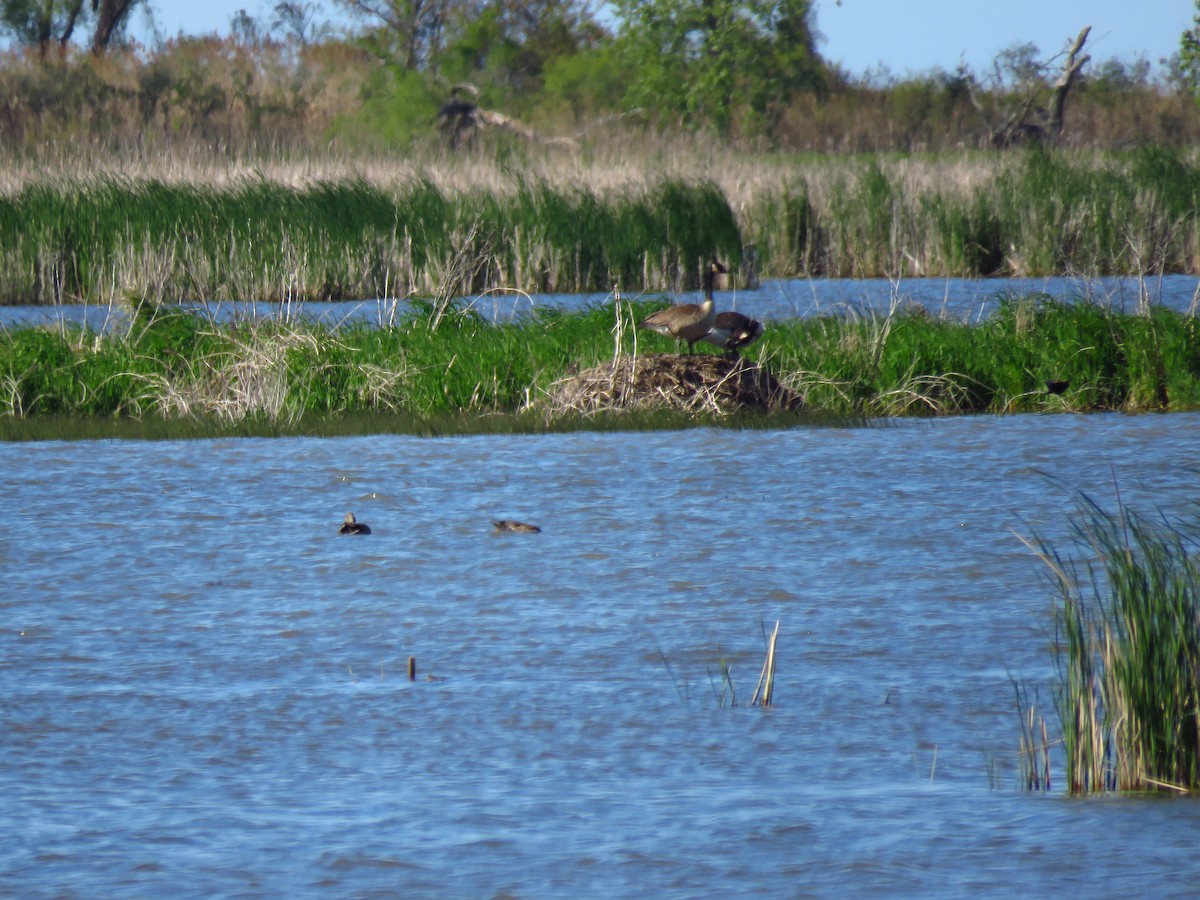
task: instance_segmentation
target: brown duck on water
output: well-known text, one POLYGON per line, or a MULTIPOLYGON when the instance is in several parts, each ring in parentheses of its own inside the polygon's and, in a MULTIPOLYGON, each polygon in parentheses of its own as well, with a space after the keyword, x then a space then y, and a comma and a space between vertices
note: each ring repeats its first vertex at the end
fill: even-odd
POLYGON ((498 532, 523 533, 540 533, 541 529, 535 525, 514 520, 495 520, 491 523, 498 532))
POLYGON ((688 352, 691 353, 696 342, 705 338, 713 328, 716 317, 713 296, 713 288, 716 275, 728 271, 719 261, 713 260, 706 269, 704 275, 705 300, 700 304, 679 304, 654 313, 642 320, 639 326, 673 338, 678 341, 687 341, 688 352))

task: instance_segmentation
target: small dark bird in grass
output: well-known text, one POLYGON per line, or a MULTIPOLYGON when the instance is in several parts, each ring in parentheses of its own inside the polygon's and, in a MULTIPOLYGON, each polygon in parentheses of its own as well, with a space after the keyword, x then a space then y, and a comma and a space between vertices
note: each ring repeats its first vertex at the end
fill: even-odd
POLYGON ((1054 395, 1061 395, 1069 388, 1070 382, 1065 380, 1047 380, 1045 384, 1047 392, 1054 395))
POLYGON ((498 532, 513 533, 540 533, 541 529, 535 525, 514 520, 493 520, 492 525, 498 532))
POLYGON ((370 527, 364 523, 358 522, 352 512, 348 512, 345 517, 342 525, 339 530, 339 534, 346 535, 366 535, 371 533, 370 527))

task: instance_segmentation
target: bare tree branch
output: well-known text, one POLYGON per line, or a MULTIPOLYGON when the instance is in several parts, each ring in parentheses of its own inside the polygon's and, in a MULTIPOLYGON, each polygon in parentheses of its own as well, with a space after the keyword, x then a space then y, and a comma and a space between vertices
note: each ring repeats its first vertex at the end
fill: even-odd
POLYGON ((1057 136, 1063 131, 1063 113, 1067 94, 1077 78, 1081 69, 1090 59, 1090 55, 1078 56, 1090 33, 1091 26, 1085 26, 1075 40, 1067 55, 1062 72, 1054 87, 1048 111, 1047 128, 1057 136))
MULTIPOLYGON (((1003 91, 1003 77, 997 62, 995 78, 995 92, 1006 101, 1009 109, 1005 115, 995 108, 998 104, 993 96, 993 108, 989 111, 984 102, 989 97, 971 77, 966 78, 968 96, 989 129, 991 142, 994 146, 1005 147, 1044 140, 1049 135, 1057 139, 1063 131, 1065 102, 1070 90, 1076 83, 1084 65, 1090 61, 1090 56, 1080 54, 1092 27, 1086 26, 1080 32, 1067 52, 1060 75, 1052 87, 1048 101, 1043 106, 1041 100, 1045 95, 1047 82, 1043 75, 1023 79, 1021 85, 1011 93, 1003 91)), ((1043 73, 1051 67, 1049 63, 1036 65, 1037 73, 1043 73)))

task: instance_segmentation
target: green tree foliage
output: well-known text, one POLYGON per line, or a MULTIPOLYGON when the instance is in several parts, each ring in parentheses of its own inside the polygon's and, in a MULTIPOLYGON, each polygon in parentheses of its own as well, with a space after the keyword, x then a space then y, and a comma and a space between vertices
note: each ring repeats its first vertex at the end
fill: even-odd
POLYGON ((441 63, 442 73, 452 81, 480 81, 485 95, 490 91, 511 101, 514 95, 534 95, 542 89, 547 66, 552 62, 595 50, 605 40, 606 32, 597 23, 586 5, 572 0, 524 0, 520 2, 491 2, 483 5, 478 14, 464 21, 449 38, 441 63))
POLYGON ((547 60, 544 72, 543 88, 538 103, 539 113, 546 117, 567 116, 576 123, 598 120, 620 109, 627 86, 628 76, 616 47, 609 41, 594 48, 589 48, 547 60))
MULTIPOLYGON (((603 59, 602 48, 611 42, 611 36, 595 19, 590 4, 571 0, 338 0, 339 5, 355 14, 367 27, 360 37, 361 44, 385 63, 384 70, 365 83, 362 98, 367 130, 392 142, 427 131, 454 84, 466 82, 477 87, 479 104, 513 115, 525 115, 540 109, 549 71, 554 69, 557 95, 553 106, 556 111, 592 108, 598 97, 608 97, 607 87, 593 88, 587 65, 603 59), (567 100, 564 91, 580 90, 580 100, 567 100)), ((600 78, 598 84, 609 85, 612 79, 600 78)))
POLYGON ((760 130, 766 113, 775 105, 784 105, 798 93, 824 91, 826 72, 816 52, 810 0, 619 0, 613 4, 619 18, 618 41, 630 77, 626 102, 664 119, 678 120, 694 128, 709 124, 724 132, 736 126, 744 130, 760 130))
POLYGON ((336 118, 331 131, 332 135, 366 146, 406 146, 419 136, 431 134, 444 95, 433 87, 424 74, 397 68, 377 68, 369 73, 360 85, 356 108, 336 118))
POLYGON ((1196 0, 1192 27, 1181 34, 1179 60, 1181 69, 1188 87, 1199 104, 1200 102, 1200 0, 1196 0))

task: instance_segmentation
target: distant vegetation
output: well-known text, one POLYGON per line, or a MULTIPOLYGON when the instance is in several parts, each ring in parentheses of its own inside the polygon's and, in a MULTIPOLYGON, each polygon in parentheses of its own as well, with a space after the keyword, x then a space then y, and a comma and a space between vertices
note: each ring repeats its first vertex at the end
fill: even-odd
POLYGON ((744 286, 753 275, 859 277, 1186 273, 1200 271, 1200 163, 1180 151, 1150 146, 1124 153, 1075 155, 1059 150, 852 159, 677 155, 669 163, 543 158, 502 166, 480 159, 468 174, 437 159, 423 167, 349 174, 345 166, 307 169, 281 160, 261 171, 165 170, 160 163, 131 177, 117 173, 50 177, 10 172, 21 183, 0 200, 0 302, 49 304, 245 300, 275 301, 452 297, 500 287, 535 292, 637 291, 695 287, 701 263, 715 255, 731 265, 744 286))
POLYGON ((438 113, 457 84, 476 91, 463 99, 527 125, 538 138, 621 144, 683 133, 745 149, 829 153, 920 152, 986 148, 1028 138, 1072 149, 1121 149, 1148 143, 1192 148, 1200 139, 1195 93, 1198 78, 1189 44, 1157 71, 1148 60, 1089 59, 1071 85, 1060 124, 1050 103, 1064 62, 1060 47, 1013 46, 998 56, 992 69, 854 76, 821 59, 817 18, 810 0, 660 0, 612 3, 613 16, 599 17, 594 4, 567 0, 338 0, 334 2, 278 2, 260 19, 239 12, 230 37, 178 36, 142 48, 122 37, 132 17, 155 0, 49 1, 4 3, 0 24, 16 41, 0 57, 0 146, 17 155, 84 147, 96 153, 158 153, 206 147, 221 153, 309 152, 331 148, 342 154, 405 151, 437 138, 438 113), (320 26, 334 8, 350 14, 353 30, 340 34, 320 26), (102 35, 103 11, 119 17, 102 35))
POLYGON ((339 34, 319 25, 333 6, 281 1, 262 19, 239 13, 230 37, 178 37, 141 48, 123 38, 132 13, 154 2, 53 0, 0 7, 0 26, 16 40, 0 57, 0 303, 441 297, 499 287, 533 291, 659 290, 689 285, 704 258, 719 254, 745 283, 755 275, 852 277, 957 276, 1193 272, 1199 271, 1200 117, 1188 47, 1157 72, 1144 61, 1090 61, 1083 30, 1064 59, 1023 44, 1002 53, 992 71, 853 77, 820 58, 814 9, 808 0, 617 2, 603 19, 590 4, 560 0, 427 0, 337 0, 355 27, 339 34))

